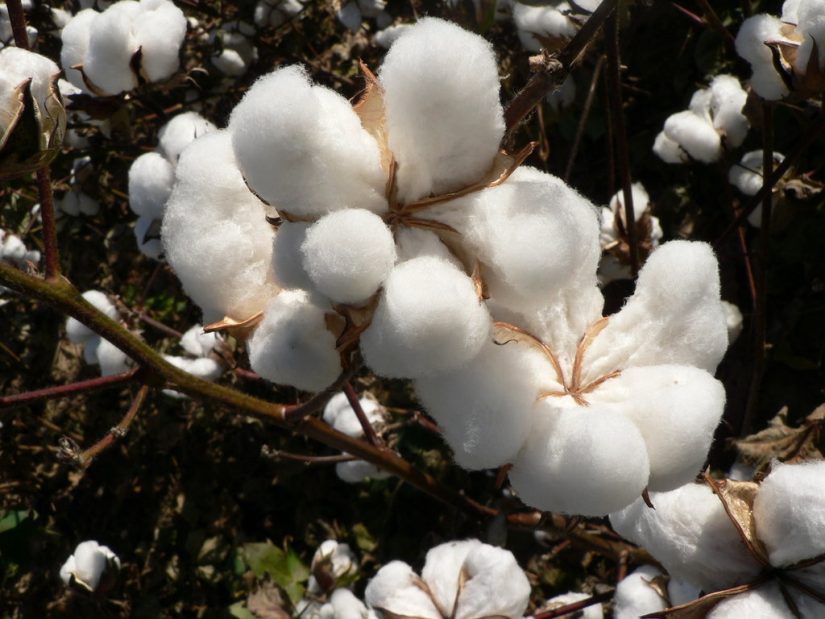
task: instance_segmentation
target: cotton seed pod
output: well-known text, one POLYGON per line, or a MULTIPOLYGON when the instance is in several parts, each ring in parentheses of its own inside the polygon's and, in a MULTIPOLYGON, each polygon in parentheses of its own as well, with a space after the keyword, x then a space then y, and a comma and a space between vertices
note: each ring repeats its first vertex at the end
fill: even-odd
POLYGON ((368 365, 379 374, 390 377, 422 377, 459 367, 475 356, 490 336, 491 317, 479 300, 472 280, 447 261, 426 255, 396 265, 385 282, 378 306, 370 326, 361 337, 361 347, 368 365))
POLYGON ((419 21, 392 45, 379 72, 379 79, 383 88, 389 146, 398 164, 398 198, 407 203, 431 194, 441 194, 456 190, 480 180, 492 165, 504 133, 503 113, 499 98, 498 66, 492 46, 481 37, 440 19, 426 18, 419 21))
POLYGON ((56 64, 44 56, 12 46, 0 49, 0 179, 6 179, 30 173, 48 164, 60 150, 66 128, 66 114, 58 87, 59 69, 56 64))
POLYGON ((304 268, 318 291, 336 303, 359 304, 368 300, 378 289, 389 274, 396 260, 396 252, 393 234, 380 217, 365 209, 347 209, 331 213, 323 217, 309 228, 301 246, 304 268))

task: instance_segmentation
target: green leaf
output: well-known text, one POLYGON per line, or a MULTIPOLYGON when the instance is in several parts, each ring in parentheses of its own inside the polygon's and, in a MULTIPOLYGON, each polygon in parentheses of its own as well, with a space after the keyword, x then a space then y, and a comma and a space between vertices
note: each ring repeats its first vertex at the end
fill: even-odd
POLYGON ((228 609, 229 614, 237 619, 255 619, 255 616, 246 608, 245 603, 241 601, 231 605, 228 609))
POLYGON ((35 512, 29 509, 27 510, 16 510, 0 512, 0 533, 3 533, 17 527, 18 525, 26 520, 35 516, 35 512))
POLYGON ((256 578, 268 577, 286 592, 293 604, 295 604, 302 599, 304 592, 304 585, 310 574, 309 569, 291 549, 284 550, 269 542, 244 544, 239 550, 239 556, 256 578))

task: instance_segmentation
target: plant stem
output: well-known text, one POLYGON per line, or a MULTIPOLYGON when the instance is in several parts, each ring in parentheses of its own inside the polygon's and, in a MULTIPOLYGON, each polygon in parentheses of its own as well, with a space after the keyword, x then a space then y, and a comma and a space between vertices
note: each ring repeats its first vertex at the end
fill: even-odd
POLYGON ((348 380, 343 386, 343 390, 351 407, 355 413, 364 432, 365 436, 371 445, 376 446, 381 446, 382 442, 376 433, 374 428, 369 421, 360 401, 359 397, 348 380))
POLYGON ((580 145, 587 122, 594 102, 599 80, 605 61, 605 55, 599 57, 595 66, 589 89, 577 127, 577 129, 565 169, 563 177, 564 182, 568 182, 571 175, 573 167, 580 145))
POLYGON ((133 369, 126 372, 103 377, 99 377, 69 384, 49 387, 12 395, 0 396, 0 408, 8 408, 30 404, 39 401, 83 393, 87 393, 121 385, 136 379, 139 369, 133 369))
POLYGON ((6 4, 12 29, 15 45, 22 49, 29 50, 28 36, 26 30, 26 23, 21 0, 7 0, 6 4))
POLYGON ((80 454, 78 459, 81 466, 85 466, 91 462, 96 456, 113 445, 118 440, 126 435, 139 410, 147 398, 150 390, 149 386, 144 384, 140 388, 123 418, 117 425, 110 429, 106 435, 91 447, 85 450, 80 454))
POLYGON ((570 614, 571 616, 578 611, 593 605, 603 602, 609 601, 614 595, 616 591, 610 591, 594 595, 586 599, 561 606, 545 611, 539 611, 534 614, 534 619, 551 619, 564 616, 570 614))

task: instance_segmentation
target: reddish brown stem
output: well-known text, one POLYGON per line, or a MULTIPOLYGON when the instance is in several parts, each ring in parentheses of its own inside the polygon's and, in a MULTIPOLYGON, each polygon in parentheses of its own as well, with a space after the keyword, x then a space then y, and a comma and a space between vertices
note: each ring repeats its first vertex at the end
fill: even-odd
POLYGON ((64 385, 48 387, 23 393, 5 396, 0 396, 0 408, 9 408, 33 403, 39 401, 96 391, 121 385, 135 379, 139 369, 133 369, 123 373, 81 381, 64 385))
POLYGON ((22 49, 29 50, 28 38, 26 30, 26 23, 21 0, 7 0, 6 3, 15 43, 16 46, 22 49))
POLYGON ((315 465, 335 464, 343 462, 348 462, 358 460, 353 456, 348 454, 344 454, 324 456, 317 456, 298 454, 277 450, 267 449, 261 451, 266 457, 275 460, 286 460, 298 462, 308 465, 315 465))
POLYGON ((40 204, 40 212, 43 228, 45 255, 45 276, 47 280, 52 280, 60 275, 59 255, 54 201, 49 168, 44 166, 36 171, 40 204))
POLYGON ((369 443, 375 446, 379 446, 383 444, 381 440, 376 433, 374 428, 369 421, 360 401, 359 397, 348 380, 343 386, 343 390, 351 407, 355 413, 369 443))
POLYGON ((105 436, 92 446, 81 453, 78 457, 78 463, 83 466, 87 465, 97 456, 105 450, 112 446, 115 442, 125 436, 141 407, 146 400, 150 391, 150 387, 145 384, 141 386, 126 413, 120 422, 109 431, 105 436))
POLYGON ((613 597, 615 591, 609 591, 603 593, 597 594, 581 601, 568 604, 550 610, 537 612, 534 616, 534 619, 551 619, 575 613, 583 609, 596 604, 608 601, 613 597))

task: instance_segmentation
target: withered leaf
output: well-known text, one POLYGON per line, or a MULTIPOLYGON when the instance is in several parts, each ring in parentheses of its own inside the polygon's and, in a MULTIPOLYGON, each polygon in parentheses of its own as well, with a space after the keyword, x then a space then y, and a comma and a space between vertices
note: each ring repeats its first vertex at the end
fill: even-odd
POLYGON ((720 602, 727 598, 756 589, 764 581, 758 581, 707 594, 690 602, 677 606, 643 615, 640 619, 705 619, 708 613, 720 602))
POLYGON ((283 597, 276 585, 266 580, 260 587, 247 596, 247 608, 258 619, 290 619, 291 615, 284 607, 283 597))
POLYGON ((365 79, 366 85, 364 90, 353 108, 367 132, 371 134, 378 144, 380 152, 382 169, 389 175, 392 167, 393 156, 388 144, 388 135, 386 129, 386 124, 383 88, 375 75, 364 62, 359 61, 359 67, 365 79))
POLYGON ((822 454, 816 445, 825 423, 825 404, 815 409, 803 422, 799 427, 790 427, 787 422, 788 408, 784 407, 770 422, 767 428, 757 433, 736 441, 735 444, 744 461, 752 466, 761 467, 776 458, 783 461, 813 459, 821 458, 822 454))
POLYGON ((263 312, 258 312, 240 321, 226 315, 223 319, 204 326, 203 330, 207 333, 216 332, 226 332, 240 339, 245 339, 249 334, 263 319, 263 312))
MULTIPOLYGON (((515 325, 502 321, 496 321, 494 324, 494 344, 503 345, 513 342, 525 345, 533 348, 541 352, 546 356, 553 366, 560 384, 565 384, 562 370, 560 365, 552 350, 538 338, 526 330, 515 325)), ((558 395, 554 393, 551 395, 558 395)))

